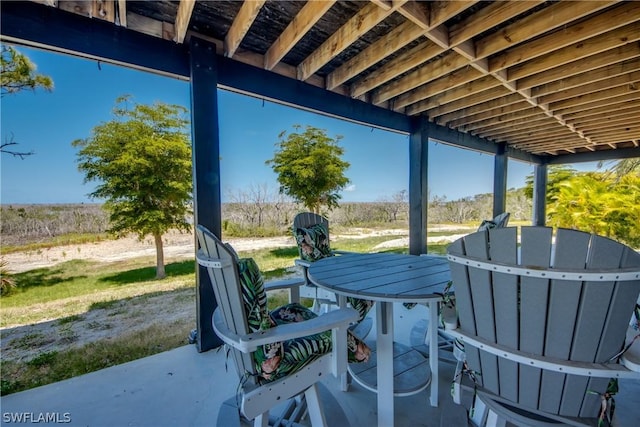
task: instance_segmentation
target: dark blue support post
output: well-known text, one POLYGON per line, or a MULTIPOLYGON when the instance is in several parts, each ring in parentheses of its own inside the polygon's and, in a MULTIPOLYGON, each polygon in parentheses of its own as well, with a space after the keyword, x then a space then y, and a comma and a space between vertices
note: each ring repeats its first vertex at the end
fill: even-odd
POLYGON ((493 191, 494 195, 493 200, 493 215, 494 217, 506 211, 507 176, 508 164, 508 157, 506 153, 506 143, 498 143, 498 148, 494 158, 494 184, 493 191))
MULTIPOLYGON (((215 46, 211 43, 192 37, 190 42, 191 117, 193 162, 194 222, 205 226, 217 236, 221 238, 221 197, 219 151, 219 136, 217 90, 217 64, 215 46)), ((208 273, 204 267, 198 266, 196 270, 197 291, 196 295, 197 313, 197 351, 202 352, 219 346, 223 343, 213 330, 211 321, 213 312, 217 305, 208 273)))
POLYGON ((428 188, 427 184, 429 124, 425 118, 416 118, 413 122, 410 136, 409 151, 409 250, 410 254, 417 255, 427 252, 427 222, 428 188))
POLYGON ((534 167, 533 203, 533 212, 532 225, 537 226, 544 226, 546 222, 546 204, 547 170, 547 164, 540 164, 534 167))

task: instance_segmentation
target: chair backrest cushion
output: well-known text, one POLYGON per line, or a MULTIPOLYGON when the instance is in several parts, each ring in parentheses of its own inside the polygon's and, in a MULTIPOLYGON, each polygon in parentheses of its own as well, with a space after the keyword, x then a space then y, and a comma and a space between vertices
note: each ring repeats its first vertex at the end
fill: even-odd
POLYGON ((253 258, 243 258, 237 260, 238 271, 242 289, 243 301, 249 327, 252 332, 269 329, 272 325, 267 308, 267 295, 265 290, 263 277, 256 263, 253 258))
POLYGON ((327 227, 323 224, 317 224, 307 227, 298 227, 294 229, 294 234, 299 250, 301 258, 307 261, 312 262, 331 255, 330 243, 329 238, 329 233, 327 227))

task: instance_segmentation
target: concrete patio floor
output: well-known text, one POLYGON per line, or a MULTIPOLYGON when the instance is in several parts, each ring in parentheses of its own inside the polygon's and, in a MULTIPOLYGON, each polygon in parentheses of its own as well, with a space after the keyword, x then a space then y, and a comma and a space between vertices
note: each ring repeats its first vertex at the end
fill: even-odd
MULTIPOLYGON (((147 426, 225 426, 226 422, 217 422, 221 405, 235 395, 238 380, 231 363, 225 363, 225 352, 219 349, 199 354, 194 346, 185 346, 173 350, 85 375, 1 398, 2 414, 2 425, 43 425, 55 425, 63 423, 74 426, 108 427, 147 426)), ((453 404, 450 394, 450 384, 455 367, 448 363, 440 363, 439 405, 436 409, 429 405, 429 388, 412 396, 395 398, 395 426, 452 426, 465 425, 464 407, 453 404)), ((330 426, 377 426, 376 396, 353 382, 348 392, 340 392, 338 380, 330 376, 322 382, 321 397, 330 426)), ((616 425, 620 427, 634 427, 640 425, 640 381, 625 380, 620 383, 620 392, 616 397, 616 425)), ((416 324, 426 317, 426 307, 416 307, 411 311, 397 304, 394 308, 396 341, 410 345, 412 330, 415 341, 416 324)))

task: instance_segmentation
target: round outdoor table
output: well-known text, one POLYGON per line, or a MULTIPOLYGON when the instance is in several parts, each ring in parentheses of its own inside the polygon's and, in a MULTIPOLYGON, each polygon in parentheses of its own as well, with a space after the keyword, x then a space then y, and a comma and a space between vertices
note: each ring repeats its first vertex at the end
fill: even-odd
MULTIPOLYGON (((378 426, 392 426, 394 422, 394 353, 393 330, 393 303, 403 302, 427 304, 429 311, 429 325, 437 325, 438 305, 443 291, 450 279, 449 263, 445 257, 424 255, 420 256, 385 253, 355 254, 328 257, 312 263, 308 271, 310 281, 318 286, 332 291, 338 294, 341 307, 346 305, 346 296, 376 301, 376 323, 377 383, 373 389, 377 391, 378 409, 378 426)), ((428 335, 429 347, 429 366, 431 373, 431 391, 430 402, 433 407, 438 406, 438 339, 436 327, 430 327, 428 335)), ((417 352, 409 349, 408 353, 413 358, 417 352)), ((395 344, 396 352, 406 350, 395 344)), ((428 370, 426 368, 424 381, 428 381, 428 370)), ((404 393, 396 390, 396 396, 404 393)))

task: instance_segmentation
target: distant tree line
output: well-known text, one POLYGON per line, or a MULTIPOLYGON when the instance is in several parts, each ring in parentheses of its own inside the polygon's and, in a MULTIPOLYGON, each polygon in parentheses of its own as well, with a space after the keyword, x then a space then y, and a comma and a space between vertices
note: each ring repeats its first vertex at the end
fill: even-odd
POLYGON ((36 204, 32 205, 2 205, 1 210, 1 232, 3 245, 10 245, 34 242, 44 239, 74 233, 96 234, 105 232, 108 227, 108 216, 100 204, 36 204))
MULTIPOLYGON (((549 171, 547 198, 547 222, 550 226, 571 228, 604 235, 636 247, 640 247, 640 160, 623 162, 606 171, 581 173, 566 167, 552 167, 549 171)), ((225 202, 222 207, 223 233, 225 237, 271 236, 288 234, 295 214, 307 208, 264 184, 240 189, 227 189, 225 202)), ((8 244, 7 236, 20 235, 42 238, 73 232, 104 232, 108 227, 108 216, 99 205, 35 205, 18 207, 2 206, 2 236, 4 244, 8 244)), ((331 211, 321 213, 328 215, 333 225, 347 227, 370 226, 408 227, 408 197, 406 189, 372 202, 343 202, 331 211)), ((486 193, 454 200, 438 196, 429 197, 428 222, 432 224, 442 223, 475 224, 492 217, 492 194, 486 193)), ((507 190, 507 208, 512 220, 530 221, 532 209, 533 177, 528 177, 526 187, 507 190)))

